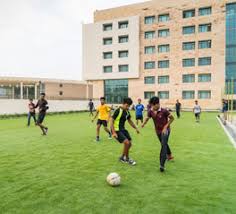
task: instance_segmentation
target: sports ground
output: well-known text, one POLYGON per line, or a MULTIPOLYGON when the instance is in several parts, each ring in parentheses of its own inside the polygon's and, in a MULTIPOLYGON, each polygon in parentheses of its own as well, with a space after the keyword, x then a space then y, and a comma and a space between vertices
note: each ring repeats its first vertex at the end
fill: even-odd
POLYGON ((236 212, 236 152, 216 119, 216 113, 203 113, 201 123, 195 123, 192 113, 183 113, 182 118, 173 122, 170 143, 175 160, 167 163, 165 172, 161 174, 159 170, 159 158, 160 145, 155 135, 152 120, 138 136, 130 127, 129 129, 133 139, 133 145, 130 156, 137 161, 137 166, 130 166, 117 161, 123 147, 114 140, 108 140, 106 134, 102 131, 100 144, 95 142, 95 124, 91 123, 87 113, 78 114, 71 114, 48 116, 45 122, 49 128, 49 136, 42 136, 38 127, 26 128, 26 118, 0 120, 0 213, 28 214, 73 213, 96 213, 100 214, 109 213, 171 213, 179 214, 188 213, 210 213, 219 214, 236 212), (118 172, 122 179, 121 187, 109 187, 105 181, 106 177, 111 172, 118 172))

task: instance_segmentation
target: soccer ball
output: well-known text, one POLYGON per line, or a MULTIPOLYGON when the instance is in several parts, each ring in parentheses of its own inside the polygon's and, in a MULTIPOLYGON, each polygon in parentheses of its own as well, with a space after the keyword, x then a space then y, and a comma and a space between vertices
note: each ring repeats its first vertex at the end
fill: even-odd
POLYGON ((112 187, 119 186, 120 185, 121 179, 119 175, 120 174, 118 174, 114 172, 115 173, 110 173, 107 177, 106 179, 109 185, 114 186, 112 187))

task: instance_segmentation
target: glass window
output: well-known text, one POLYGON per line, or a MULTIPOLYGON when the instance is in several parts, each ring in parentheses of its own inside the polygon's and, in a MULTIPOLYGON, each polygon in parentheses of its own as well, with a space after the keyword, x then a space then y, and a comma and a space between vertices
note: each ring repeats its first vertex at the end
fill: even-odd
POLYGON ((112 66, 103 66, 103 72, 106 73, 111 73, 112 71, 112 66))
POLYGON ((103 31, 111 31, 112 29, 112 24, 110 23, 108 24, 103 24, 103 31))
POLYGON ((211 48, 211 40, 202 40, 201 42, 200 40, 198 44, 199 48, 200 49, 204 49, 211 48))
POLYGON ((195 66, 195 59, 194 58, 191 58, 187 59, 183 59, 182 62, 183 67, 191 67, 195 66))
POLYGON ((195 16, 195 9, 190 9, 192 10, 187 10, 183 11, 183 18, 190 18, 195 16))
POLYGON ((199 11, 199 16, 203 16, 212 14, 212 8, 210 7, 206 7, 204 8, 200 8, 199 11))
POLYGON ((144 78, 144 83, 147 84, 155 84, 155 76, 149 76, 144 78))
POLYGON ((159 45, 158 48, 158 52, 160 53, 169 52, 170 50, 170 45, 168 44, 164 45, 159 45))
POLYGON ((211 91, 206 91, 208 90, 204 91, 198 91, 198 99, 211 99, 211 91))
POLYGON ((159 91, 158 93, 158 97, 161 99, 169 99, 169 91, 159 91))
POLYGON ((0 88, 0 99, 12 99, 13 97, 12 91, 13 92, 12 86, 7 86, 1 85, 0 88))
POLYGON ((119 36, 119 43, 127 43, 129 39, 128 35, 124 35, 126 36, 119 36))
POLYGON ((129 66, 127 65, 119 65, 119 72, 128 72, 129 70, 129 66))
POLYGON ((112 52, 104 52, 103 54, 103 58, 106 59, 111 59, 112 57, 112 52))
POLYGON ((169 83, 169 76, 167 75, 165 76, 158 76, 158 83, 161 84, 165 84, 169 83))
POLYGON ((193 74, 185 74, 182 76, 183 82, 184 83, 191 83, 195 82, 195 75, 193 74))
POLYGON ((123 99, 128 97, 128 80, 126 79, 121 79, 117 80, 105 80, 104 83, 104 95, 106 98, 106 102, 108 103, 117 104, 121 104, 123 101, 123 99))
POLYGON ((211 74, 199 74, 198 77, 198 82, 211 82, 211 74))
POLYGON ((170 18, 169 14, 162 14, 158 16, 158 22, 166 22, 170 20, 170 18))
POLYGON ((144 98, 146 99, 150 99, 155 96, 155 92, 151 91, 146 92, 148 91, 144 92, 144 98))
POLYGON ((32 98, 32 100, 35 96, 35 86, 33 85, 24 85, 23 88, 23 99, 27 99, 32 98))
POLYGON ((184 50, 194 50, 195 48, 195 42, 184 42, 182 48, 184 50))
POLYGON ((145 39, 151 39, 155 38, 155 31, 149 31, 145 32, 145 39))
POLYGON ((169 60, 161 60, 163 61, 158 61, 158 68, 169 68, 169 63, 170 65, 169 60))
POLYGON ((146 17, 145 18, 145 22, 144 20, 145 24, 151 24, 155 23, 155 16, 148 16, 146 17))
POLYGON ((167 37, 171 34, 170 33, 169 29, 164 29, 162 30, 158 30, 158 37, 167 37))
POLYGON ((155 62, 153 61, 148 61, 150 62, 145 62, 144 64, 144 68, 147 69, 155 69, 155 62))
POLYGON ((211 25, 212 27, 211 23, 207 24, 203 24, 199 25, 199 30, 200 34, 202 32, 211 32, 211 25))
POLYGON ((124 58, 128 57, 128 50, 123 50, 125 51, 120 51, 118 52, 119 58, 124 58))
POLYGON ((123 21, 118 23, 119 29, 128 28, 128 21, 123 21))
POLYGON ((198 61, 198 65, 200 66, 204 66, 211 65, 211 57, 201 57, 203 58, 199 58, 198 61))
MULTIPOLYGON (((14 87, 14 99, 20 99, 21 97, 21 92, 20 85, 16 85, 12 87, 14 87)), ((37 93, 38 91, 37 96, 35 99, 37 99, 38 96, 39 98, 39 86, 37 86, 37 93)))
POLYGON ((154 54, 155 52, 155 46, 149 46, 145 47, 145 54, 154 54))
POLYGON ((182 99, 194 99, 195 97, 195 91, 182 91, 182 99))
POLYGON ((194 34, 195 32, 195 26, 186 26, 184 27, 183 28, 183 32, 182 32, 184 35, 189 34, 194 34))
POLYGON ((104 45, 108 45, 112 44, 112 38, 105 38, 104 37, 103 42, 104 45))

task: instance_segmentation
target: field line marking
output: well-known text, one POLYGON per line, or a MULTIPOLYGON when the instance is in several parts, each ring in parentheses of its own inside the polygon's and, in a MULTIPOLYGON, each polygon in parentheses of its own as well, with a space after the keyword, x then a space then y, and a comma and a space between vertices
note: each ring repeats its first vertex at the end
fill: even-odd
POLYGON ((230 141, 233 145, 236 150, 236 142, 230 134, 226 128, 224 124, 223 126, 223 124, 219 118, 217 116, 217 119, 219 122, 221 126, 225 132, 228 137, 230 141))

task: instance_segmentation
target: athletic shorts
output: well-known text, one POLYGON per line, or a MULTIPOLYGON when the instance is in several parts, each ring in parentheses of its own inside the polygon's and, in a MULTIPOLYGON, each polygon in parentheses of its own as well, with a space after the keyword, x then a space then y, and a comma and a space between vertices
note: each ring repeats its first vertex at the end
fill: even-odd
POLYGON ((143 121, 143 116, 141 115, 136 115, 136 120, 140 120, 143 121))
POLYGON ((126 130, 119 130, 121 131, 116 131, 118 138, 117 136, 117 140, 121 143, 122 143, 126 140, 127 140, 131 141, 132 139, 130 136, 129 132, 126 130))
POLYGON ((102 120, 98 119, 97 124, 98 125, 104 125, 102 126, 107 127, 107 121, 106 120, 102 120))
POLYGON ((200 113, 195 113, 195 117, 200 117, 200 113))
POLYGON ((44 113, 39 113, 37 121, 37 124, 42 124, 44 120, 46 114, 44 113))

